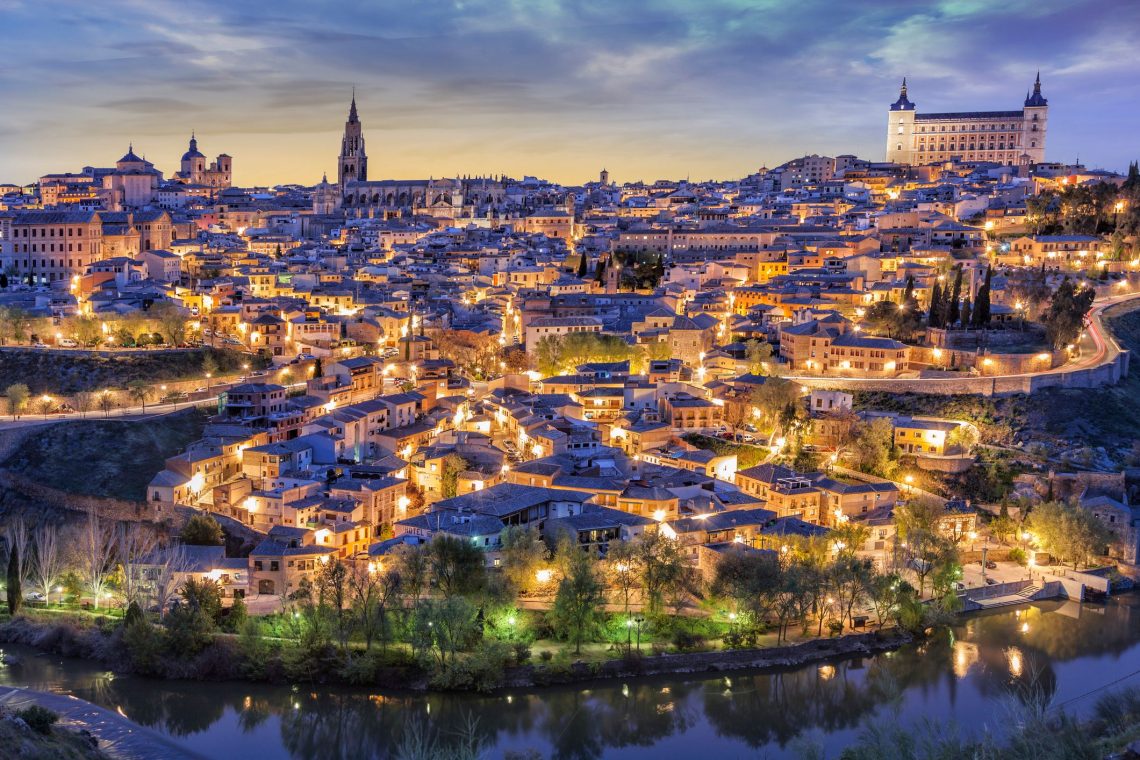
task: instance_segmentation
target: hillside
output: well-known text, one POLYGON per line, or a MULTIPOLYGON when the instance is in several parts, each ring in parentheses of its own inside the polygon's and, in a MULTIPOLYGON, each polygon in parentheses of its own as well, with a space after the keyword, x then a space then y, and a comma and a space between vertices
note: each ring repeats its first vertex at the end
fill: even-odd
POLYGON ((60 490, 87 495, 139 500, 144 499, 146 486, 154 475, 163 468, 165 459, 180 452, 191 442, 200 438, 206 417, 204 413, 194 408, 141 421, 99 420, 94 419, 63 423, 32 429, 0 464, 0 468, 14 472, 60 490))

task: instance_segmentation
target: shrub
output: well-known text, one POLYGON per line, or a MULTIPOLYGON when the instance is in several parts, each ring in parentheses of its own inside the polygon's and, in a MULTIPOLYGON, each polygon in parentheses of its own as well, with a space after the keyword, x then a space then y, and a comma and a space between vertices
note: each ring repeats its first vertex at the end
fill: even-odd
POLYGON ((123 624, 124 628, 128 627, 134 623, 146 621, 143 611, 137 602, 132 601, 126 611, 123 620, 123 624))
POLYGON ((1028 559, 1026 553, 1023 549, 1014 547, 1009 553, 1009 559, 1014 562, 1023 567, 1027 565, 1028 559))
POLYGON ((553 652, 549 650, 542 650, 540 653, 540 659, 544 662, 549 663, 553 658, 553 652))
POLYGON ((741 631, 731 631, 725 634, 722 639, 724 647, 730 649, 744 649, 755 648, 756 644, 756 634, 751 631, 743 630, 741 631))
POLYGON ((522 641, 513 643, 514 656, 515 662, 520 665, 527 663, 531 659, 532 653, 530 645, 522 641))
POLYGON ((160 666, 161 657, 165 644, 163 632, 153 626, 145 620, 140 618, 124 626, 123 630, 122 643, 129 659, 132 671, 145 675, 158 675, 160 666))
POLYGON ((236 633, 242 630, 247 619, 247 609, 243 598, 239 596, 235 596, 231 607, 223 611, 222 626, 223 630, 232 633, 236 633))
POLYGON ((32 705, 16 712, 16 716, 23 720, 30 728, 39 733, 45 735, 51 735, 52 727, 58 720, 58 715, 52 711, 38 705, 32 705))
POLYGON ((682 629, 674 630, 672 637, 673 646, 679 651, 686 651, 699 649, 705 646, 706 640, 704 636, 696 632, 682 629))

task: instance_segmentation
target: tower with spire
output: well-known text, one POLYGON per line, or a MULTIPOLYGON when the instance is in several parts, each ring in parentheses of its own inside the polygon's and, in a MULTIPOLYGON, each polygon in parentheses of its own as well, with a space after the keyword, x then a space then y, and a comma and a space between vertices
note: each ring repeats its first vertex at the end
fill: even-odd
POLYGON ((352 182, 367 180, 367 158, 361 124, 358 117, 354 88, 352 98, 343 136, 341 149, 338 161, 338 183, 342 193, 347 185, 352 182))

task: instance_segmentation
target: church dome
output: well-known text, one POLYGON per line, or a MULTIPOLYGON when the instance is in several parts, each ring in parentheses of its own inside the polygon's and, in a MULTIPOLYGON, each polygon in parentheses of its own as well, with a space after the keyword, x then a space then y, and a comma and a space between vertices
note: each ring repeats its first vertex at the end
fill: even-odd
POLYGON ((206 158, 202 153, 198 151, 196 138, 193 134, 189 142, 189 148, 187 152, 183 154, 182 161, 186 161, 195 158, 206 158))

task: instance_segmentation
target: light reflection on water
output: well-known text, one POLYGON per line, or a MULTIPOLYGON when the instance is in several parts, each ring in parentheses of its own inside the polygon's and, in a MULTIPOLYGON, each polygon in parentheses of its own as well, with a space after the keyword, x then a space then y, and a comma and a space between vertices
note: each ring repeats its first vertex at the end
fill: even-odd
MULTIPOLYGON (((832 754, 855 738, 864 722, 886 715, 905 724, 927 717, 957 722, 963 729, 1000 731, 1015 700, 1033 689, 1060 704, 1140 668, 1140 596, 1129 594, 1100 607, 1058 603, 973 618, 925 643, 885 655, 818 664, 776 673, 746 673, 620 681, 492 695, 419 695, 350 689, 156 681, 112 675, 91 663, 35 655, 33 650, 7 647, 23 659, 19 664, 0 666, 0 682, 72 694, 114 709, 209 757, 292 758, 389 758, 410 725, 419 720, 446 739, 473 716, 490 758, 534 749, 542 757, 567 758, 693 756, 704 755, 794 757, 793 744, 805 736, 821 743, 832 754)), ((1067 709, 1086 710, 1096 698, 1079 700, 1067 709)))

